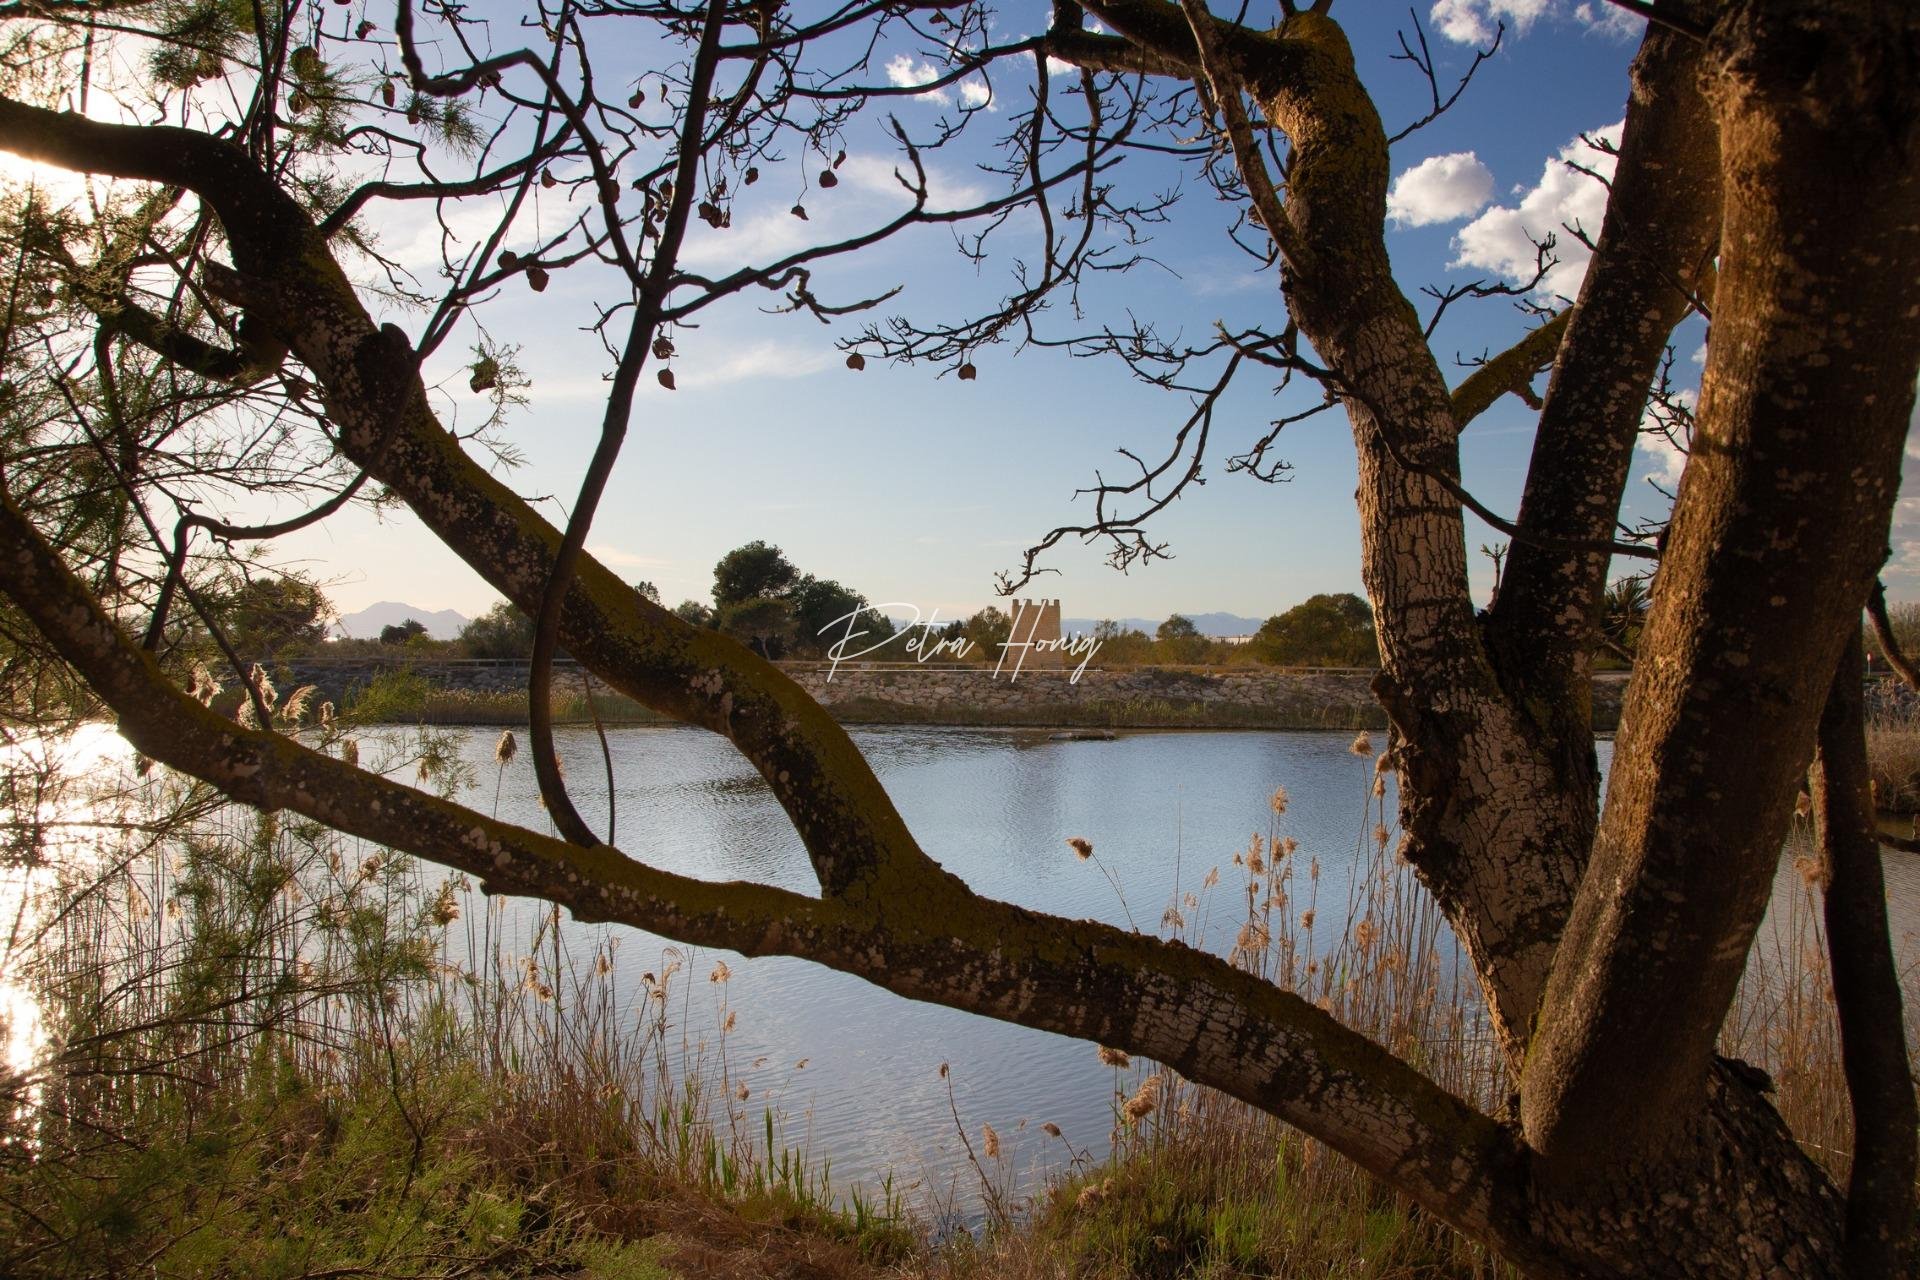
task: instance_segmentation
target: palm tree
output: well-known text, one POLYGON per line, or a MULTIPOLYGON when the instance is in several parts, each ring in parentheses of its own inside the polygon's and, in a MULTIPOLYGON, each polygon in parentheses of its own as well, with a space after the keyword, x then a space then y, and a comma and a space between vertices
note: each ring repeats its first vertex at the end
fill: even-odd
POLYGON ((1602 647, 1629 664, 1633 661, 1638 641, 1650 604, 1647 575, 1636 575, 1617 580, 1606 590, 1599 641, 1602 647))

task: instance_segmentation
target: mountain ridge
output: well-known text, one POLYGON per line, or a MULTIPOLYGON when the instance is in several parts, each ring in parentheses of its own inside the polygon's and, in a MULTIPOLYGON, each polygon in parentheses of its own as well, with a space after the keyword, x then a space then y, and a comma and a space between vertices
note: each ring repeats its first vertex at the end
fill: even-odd
POLYGON ((377 639, 384 627, 402 624, 410 617, 427 627, 427 634, 438 641, 455 639, 471 619, 452 609, 428 610, 398 601, 381 601, 354 612, 341 615, 334 624, 334 633, 342 639, 377 639))

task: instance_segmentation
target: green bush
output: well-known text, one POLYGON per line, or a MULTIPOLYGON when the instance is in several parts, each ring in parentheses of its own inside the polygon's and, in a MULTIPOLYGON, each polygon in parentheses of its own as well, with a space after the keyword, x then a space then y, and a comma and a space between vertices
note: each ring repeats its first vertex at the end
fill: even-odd
POLYGON ((410 668, 380 674, 349 697, 348 712, 361 723, 420 723, 434 688, 425 677, 410 668))

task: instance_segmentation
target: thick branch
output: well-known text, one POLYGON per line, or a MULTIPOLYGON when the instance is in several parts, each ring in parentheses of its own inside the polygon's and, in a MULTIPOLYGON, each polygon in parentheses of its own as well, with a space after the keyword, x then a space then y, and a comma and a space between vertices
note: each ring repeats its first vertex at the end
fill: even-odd
POLYGON ((0 587, 119 714, 122 731, 139 750, 263 808, 288 808, 334 827, 466 871, 492 892, 524 893, 568 906, 580 920, 623 922, 697 944, 814 959, 907 996, 1136 1051, 1263 1108, 1319 1137, 1462 1229, 1488 1233, 1521 1259, 1534 1254, 1522 1202, 1521 1151, 1501 1127, 1304 1000, 1208 954, 1091 922, 1062 920, 976 897, 950 876, 923 883, 910 899, 812 899, 761 885, 696 881, 645 865, 607 846, 580 848, 487 817, 308 749, 290 737, 236 727, 175 688, 111 621, 8 497, 0 506, 0 535, 14 551, 0 565, 0 587))
POLYGON ((1515 345, 1483 364, 1454 390, 1452 397, 1453 416, 1457 427, 1463 429, 1504 395, 1520 391, 1545 367, 1552 362, 1566 332, 1571 311, 1563 310, 1544 323, 1531 330, 1515 345))
POLYGON ((1868 599, 1867 611, 1883 656, 1889 665, 1912 690, 1920 691, 1920 673, 1905 653, 1897 638, 1888 614, 1884 584, 1876 580, 1868 599))
POLYGON ((1718 242, 1720 205, 1717 144, 1710 112, 1698 85, 1703 59, 1698 43, 1656 27, 1649 30, 1636 60, 1620 155, 1596 252, 1567 325, 1537 431, 1517 525, 1528 537, 1518 537, 1491 616, 1490 637, 1503 682, 1519 701, 1544 709, 1542 728, 1589 754, 1588 665, 1611 557, 1602 551, 1571 551, 1555 544, 1612 537, 1639 435, 1646 398, 1673 326, 1688 314, 1690 285, 1718 242))

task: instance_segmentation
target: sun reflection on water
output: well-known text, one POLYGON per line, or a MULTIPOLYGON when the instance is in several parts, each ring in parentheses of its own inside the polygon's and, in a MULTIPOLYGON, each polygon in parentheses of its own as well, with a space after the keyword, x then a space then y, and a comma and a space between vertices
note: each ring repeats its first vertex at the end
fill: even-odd
POLYGON ((25 1075, 45 1048, 47 1032, 38 1005, 17 974, 45 927, 50 894, 62 869, 89 869, 118 846, 139 798, 134 751, 111 724, 88 723, 58 735, 20 735, 0 740, 0 821, 7 833, 8 848, 0 864, 0 918, 7 932, 0 950, 0 1065, 10 1075, 25 1075))

